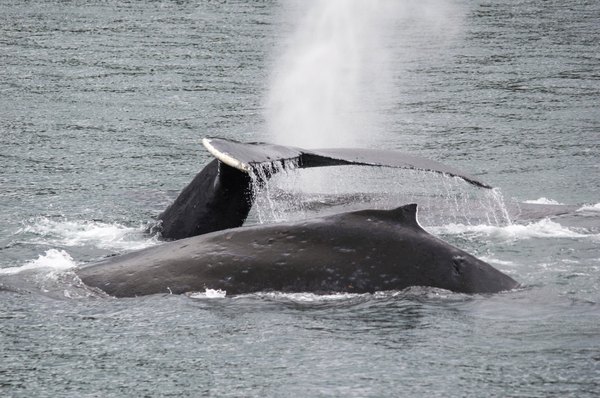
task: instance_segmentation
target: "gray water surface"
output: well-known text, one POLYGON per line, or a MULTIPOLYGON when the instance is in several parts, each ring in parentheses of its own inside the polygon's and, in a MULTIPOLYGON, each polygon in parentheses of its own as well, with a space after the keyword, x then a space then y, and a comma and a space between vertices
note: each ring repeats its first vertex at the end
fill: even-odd
MULTIPOLYGON (((563 203, 576 209, 565 216, 537 219, 435 218, 423 214, 427 230, 491 263, 523 284, 519 290, 488 296, 470 296, 423 288, 363 295, 259 294, 237 297, 206 294, 113 299, 80 285, 66 268, 160 243, 142 231, 211 158, 199 142, 205 135, 248 141, 271 141, 264 112, 274 63, 306 4, 301 2, 37 1, 12 0, 0 3, 0 391, 3 396, 411 396, 599 396, 600 382, 600 5, 594 1, 460 1, 449 3, 453 12, 442 18, 453 30, 439 30, 424 19, 428 10, 416 5, 388 34, 392 79, 383 107, 364 110, 379 124, 361 137, 367 146, 412 152, 456 166, 501 189, 505 202, 563 203)), ((321 177, 333 192, 304 191, 302 216, 315 216, 328 209, 350 208, 357 203, 395 206, 414 199, 433 212, 453 188, 445 185, 425 193, 407 174, 377 171, 344 173, 334 170, 321 177)))

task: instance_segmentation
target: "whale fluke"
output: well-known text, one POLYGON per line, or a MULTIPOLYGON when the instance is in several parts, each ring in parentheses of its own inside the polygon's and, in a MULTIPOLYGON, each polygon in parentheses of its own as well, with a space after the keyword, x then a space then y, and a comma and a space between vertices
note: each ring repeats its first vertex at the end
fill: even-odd
POLYGON ((272 174, 279 169, 272 166, 278 164, 287 167, 306 168, 345 165, 358 165, 410 169, 437 173, 460 178, 469 183, 482 188, 492 187, 459 170, 432 160, 400 152, 388 150, 348 148, 324 149, 308 149, 262 143, 244 143, 216 138, 205 138, 202 142, 205 147, 216 159, 207 164, 179 196, 158 218, 158 226, 164 239, 174 240, 241 226, 246 219, 254 201, 253 183, 266 183, 260 179, 270 178, 272 174))
POLYGON ((260 143, 244 143, 216 138, 206 138, 202 141, 206 149, 218 159, 230 166, 249 173, 274 162, 295 162, 299 168, 306 168, 345 165, 358 165, 395 168, 418 170, 438 173, 459 178, 473 185, 491 190, 491 186, 479 180, 460 170, 433 160, 397 151, 376 149, 348 148, 305 149, 294 147, 260 143))

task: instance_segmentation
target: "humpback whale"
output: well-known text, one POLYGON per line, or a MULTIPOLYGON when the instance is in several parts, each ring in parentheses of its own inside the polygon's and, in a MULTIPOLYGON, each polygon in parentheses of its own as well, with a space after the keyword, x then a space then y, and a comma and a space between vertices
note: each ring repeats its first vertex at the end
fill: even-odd
POLYGON ((330 293, 335 292, 365 293, 386 290, 398 290, 413 286, 428 286, 464 293, 492 293, 515 288, 518 284, 515 280, 475 257, 429 234, 417 222, 417 204, 410 204, 390 210, 364 210, 287 223, 234 228, 179 240, 105 260, 75 271, 85 284, 98 288, 115 297, 125 297, 164 293, 178 294, 209 289, 221 289, 232 295, 264 291, 330 293))
POLYGON ((326 149, 312 150, 264 144, 246 144, 218 139, 204 139, 203 144, 216 158, 204 168, 159 217, 163 235, 169 242, 136 252, 109 258, 74 271, 84 283, 117 297, 124 297, 163 293, 181 293, 220 288, 233 295, 263 291, 330 293, 335 292, 359 293, 402 289, 412 286, 429 286, 465 293, 494 293, 519 286, 515 280, 475 257, 427 233, 417 222, 417 204, 411 204, 388 210, 361 210, 293 222, 241 227, 254 201, 252 183, 264 184, 277 170, 272 164, 279 162, 299 168, 354 164, 424 170, 455 176, 482 188, 491 187, 462 172, 434 161, 392 151, 356 149, 326 149))
POLYGON ((462 171, 435 161, 402 152, 387 150, 348 148, 322 149, 309 150, 300 148, 260 143, 251 144, 215 138, 203 139, 203 145, 216 158, 205 166, 167 209, 158 216, 158 227, 163 239, 175 240, 230 228, 242 226, 248 215, 254 201, 253 184, 264 184, 278 169, 272 166, 278 161, 283 167, 302 168, 349 165, 361 165, 420 170, 438 173, 459 178, 475 186, 487 189, 491 187, 462 171))

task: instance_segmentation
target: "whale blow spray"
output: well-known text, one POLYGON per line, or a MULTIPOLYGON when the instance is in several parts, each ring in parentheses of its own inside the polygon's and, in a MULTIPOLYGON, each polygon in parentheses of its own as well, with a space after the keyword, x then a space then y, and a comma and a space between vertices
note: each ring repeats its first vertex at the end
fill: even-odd
POLYGON ((412 36, 429 36, 437 31, 449 32, 445 16, 452 14, 447 2, 379 0, 309 0, 296 5, 307 8, 299 19, 295 30, 287 42, 282 56, 277 59, 273 72, 266 105, 266 117, 269 130, 274 141, 281 144, 308 147, 351 147, 372 145, 381 130, 385 128, 381 115, 392 112, 395 86, 398 82, 397 76, 405 72, 403 63, 414 49, 413 45, 405 46, 403 40, 412 36))

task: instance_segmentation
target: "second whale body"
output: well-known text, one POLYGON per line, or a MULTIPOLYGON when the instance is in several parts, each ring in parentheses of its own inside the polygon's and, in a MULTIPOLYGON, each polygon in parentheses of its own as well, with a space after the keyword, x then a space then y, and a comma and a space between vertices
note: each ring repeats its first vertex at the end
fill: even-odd
POLYGON ((110 258, 75 271, 83 282, 116 297, 127 297, 163 293, 179 294, 210 289, 221 289, 232 295, 264 291, 329 293, 336 292, 364 293, 386 290, 398 290, 413 286, 428 286, 464 293, 493 293, 518 287, 517 282, 488 264, 426 232, 417 222, 417 205, 411 204, 391 210, 363 210, 287 223, 229 229, 166 243, 136 252, 110 258))

